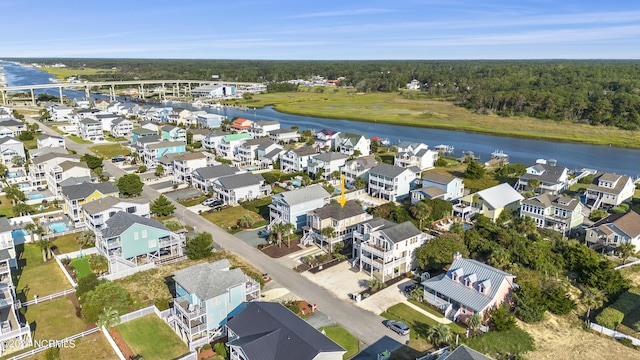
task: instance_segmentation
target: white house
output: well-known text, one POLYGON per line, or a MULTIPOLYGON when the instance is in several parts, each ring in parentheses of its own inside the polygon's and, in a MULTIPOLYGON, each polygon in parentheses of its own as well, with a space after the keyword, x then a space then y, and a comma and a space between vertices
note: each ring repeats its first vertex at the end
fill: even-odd
POLYGON ((317 145, 320 149, 325 148, 329 148, 333 147, 340 132, 335 131, 328 129, 324 129, 319 131, 314 134, 314 139, 317 145))
POLYGON ((116 138, 129 137, 132 132, 134 127, 132 121, 121 118, 115 120, 112 122, 110 132, 112 136, 116 138))
POLYGON ((349 156, 338 152, 328 152, 319 154, 309 159, 308 169, 307 170, 310 175, 313 175, 316 180, 320 179, 329 180, 331 179, 334 172, 340 173, 340 169, 344 166, 349 156))
POLYGON ((101 122, 90 118, 85 118, 79 122, 80 129, 80 136, 85 140, 89 140, 93 141, 98 140, 104 140, 103 127, 101 122))
POLYGON ((268 133, 270 139, 275 142, 280 143, 288 143, 294 141, 298 141, 300 137, 299 133, 295 129, 285 128, 278 128, 280 129, 273 130, 268 133))
POLYGON ((280 170, 286 173, 299 172, 306 171, 308 167, 309 160, 317 154, 316 149, 310 146, 304 146, 299 148, 291 149, 282 154, 280 160, 280 170))
POLYGON ((85 120, 87 118, 93 119, 101 123, 103 132, 104 131, 110 131, 112 126, 112 123, 117 120, 122 119, 119 115, 114 114, 110 113, 103 112, 99 113, 93 114, 85 116, 85 120))
POLYGON ((543 193, 560 194, 568 185, 568 168, 557 166, 554 161, 546 161, 542 160, 537 163, 527 168, 525 174, 519 177, 518 181, 516 184, 516 189, 521 190, 535 190, 536 192, 543 193), (538 188, 534 189, 528 184, 531 179, 537 179, 540 184, 538 188))
MULTIPOLYGON (((50 152, 33 157, 31 162, 29 165, 29 174, 31 181, 31 185, 34 186, 46 185, 48 175, 53 167, 54 167, 65 161, 73 161, 80 162, 80 156, 75 154, 61 153, 52 151, 50 152)), ((51 148, 55 150, 60 148, 51 148)))
POLYGON ((26 160, 26 156, 23 144, 21 141, 12 137, 2 137, 0 140, 0 155, 2 160, 2 164, 14 164, 22 165, 26 160))
POLYGON ((284 152, 283 146, 270 141, 260 144, 256 150, 257 159, 258 165, 262 170, 267 168, 272 169, 274 162, 278 160, 284 152))
POLYGON ((246 172, 247 171, 224 164, 220 164, 222 165, 209 166, 198 168, 192 171, 191 178, 192 185, 196 188, 204 192, 213 191, 214 181, 220 178, 246 172))
POLYGON ((192 173, 194 170, 208 166, 210 161, 208 156, 201 152, 195 153, 184 153, 176 155, 173 160, 172 170, 173 172, 173 181, 176 183, 181 182, 190 183, 192 173))
POLYGON ((370 156, 361 157, 345 162, 345 165, 341 168, 341 172, 345 179, 345 186, 352 187, 359 176, 364 179, 366 184, 368 181, 368 174, 371 168, 375 167, 378 163, 374 155, 368 155, 370 156))
POLYGON ((218 130, 213 130, 208 134, 204 138, 201 142, 203 148, 207 150, 211 150, 215 151, 219 146, 225 136, 230 134, 230 133, 218 130))
POLYGON ((410 167, 415 166, 422 170, 433 168, 439 156, 439 152, 428 149, 428 145, 421 143, 417 143, 403 142, 398 145, 398 152, 394 158, 394 165, 402 167, 410 167))
POLYGON ((415 169, 405 168, 384 163, 380 163, 369 170, 368 184, 367 188, 368 194, 374 197, 391 201, 397 201, 409 196, 410 192, 413 188, 417 177, 415 169))
POLYGON ((614 207, 631 200, 635 192, 635 185, 630 177, 626 175, 622 175, 611 173, 598 172, 595 177, 592 183, 588 185, 586 193, 586 201, 592 205, 592 209, 596 209, 602 207, 614 207))
POLYGON ((238 133, 236 134, 231 134, 224 136, 218 145, 216 150, 216 154, 224 158, 232 160, 235 159, 237 160, 236 156, 238 152, 239 147, 246 141, 252 139, 251 135, 247 133, 238 133))
POLYGON ((222 115, 216 114, 212 114, 204 112, 198 112, 196 117, 196 121, 197 125, 206 128, 220 128, 223 121, 227 119, 227 117, 222 115))
POLYGON ((86 163, 66 160, 56 165, 51 167, 47 175, 47 184, 50 191, 57 195, 61 195, 61 189, 64 181, 72 178, 90 181, 91 177, 91 173, 86 163))
POLYGON ((248 131, 254 138, 258 138, 268 136, 270 132, 280 129, 280 122, 276 120, 271 121, 263 120, 252 122, 251 127, 248 131))
POLYGON ((272 202, 269 206, 270 212, 270 223, 268 226, 269 230, 274 224, 281 222, 294 224, 298 230, 307 224, 307 217, 308 213, 329 203, 330 195, 321 185, 316 184, 307 187, 272 195, 272 202))
POLYGON ((340 243, 349 244, 353 239, 352 235, 358 224, 371 219, 372 215, 368 214, 363 208, 354 201, 350 200, 343 207, 338 203, 331 203, 311 211, 307 215, 307 225, 303 228, 304 234, 300 241, 301 244, 306 245, 311 242, 314 242, 326 250, 330 253, 334 248, 335 244, 340 243), (335 234, 331 237, 324 235, 322 230, 330 227, 333 228, 335 234))
POLYGON ((148 218, 150 217, 150 204, 146 199, 130 198, 119 198, 112 196, 108 196, 103 198, 86 203, 82 205, 83 218, 86 225, 89 229, 96 231, 102 227, 107 220, 117 212, 123 211, 143 217, 148 218))
POLYGON ((264 185, 264 180, 261 175, 255 175, 248 172, 221 177, 220 177, 212 182, 213 186, 214 196, 229 205, 236 205, 241 202, 247 201, 270 194, 270 187, 264 185))
POLYGON ((423 175, 422 182, 422 188, 411 191, 411 203, 414 204, 424 199, 429 199, 440 198, 444 200, 456 200, 464 195, 464 184, 462 180, 456 177, 440 174, 433 172, 427 172, 423 175))
POLYGON ((26 130, 26 127, 24 123, 15 119, 12 118, 0 120, 0 136, 4 137, 7 136, 11 136, 16 137, 26 130))
POLYGON ((70 107, 62 105, 56 104, 52 104, 48 110, 51 116, 51 120, 57 122, 69 121, 73 115, 74 109, 70 107))
POLYGON ((356 154, 356 151, 359 152, 359 156, 366 156, 370 154, 370 147, 371 143, 369 138, 363 135, 351 133, 339 133, 335 139, 334 148, 341 153, 351 156, 356 154))
POLYGON ((145 129, 154 132, 155 134, 159 134, 159 127, 157 124, 150 121, 145 121, 143 122, 142 122, 140 127, 143 129, 145 129))
POLYGON ((36 141, 37 143, 37 147, 38 149, 49 148, 57 147, 66 149, 65 141, 63 137, 48 135, 40 135, 42 136, 38 136, 36 141))
POLYGON ((256 138, 252 139, 246 140, 243 144, 239 146, 238 151, 238 158, 240 162, 240 165, 255 165, 259 162, 257 154, 258 147, 264 144, 267 145, 272 144, 276 144, 268 138, 256 138))

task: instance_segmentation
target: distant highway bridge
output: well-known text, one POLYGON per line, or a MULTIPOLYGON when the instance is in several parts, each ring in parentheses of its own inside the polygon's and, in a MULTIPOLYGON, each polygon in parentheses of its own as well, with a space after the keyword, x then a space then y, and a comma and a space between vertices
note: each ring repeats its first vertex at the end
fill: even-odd
POLYGON ((217 85, 234 86, 239 89, 248 88, 253 86, 260 85, 260 83, 240 82, 218 81, 188 80, 137 80, 133 81, 110 81, 94 82, 72 83, 69 82, 14 86, 0 88, 3 106, 10 100, 7 93, 14 92, 22 92, 26 91, 30 92, 32 104, 36 105, 35 89, 59 89, 59 97, 61 105, 63 100, 63 89, 84 89, 87 100, 90 96, 90 89, 107 87, 109 89, 110 99, 115 101, 116 97, 116 87, 127 86, 137 86, 140 97, 144 99, 145 95, 144 85, 153 85, 160 88, 159 92, 161 96, 166 95, 167 90, 174 96, 180 96, 180 86, 187 87, 185 93, 190 92, 192 85, 198 86, 209 85, 217 85))

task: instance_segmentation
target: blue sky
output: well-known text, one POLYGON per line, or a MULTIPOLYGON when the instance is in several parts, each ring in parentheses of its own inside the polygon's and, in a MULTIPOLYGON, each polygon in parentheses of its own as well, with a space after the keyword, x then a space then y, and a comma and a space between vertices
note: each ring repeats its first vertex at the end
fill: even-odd
POLYGON ((249 0, 152 1, 140 0, 98 2, 61 0, 56 1, 0 0, 0 21, 4 30, 0 40, 0 57, 200 58, 205 59, 516 59, 594 58, 640 59, 640 1, 544 0, 401 0, 397 1, 325 0, 321 1, 249 0))

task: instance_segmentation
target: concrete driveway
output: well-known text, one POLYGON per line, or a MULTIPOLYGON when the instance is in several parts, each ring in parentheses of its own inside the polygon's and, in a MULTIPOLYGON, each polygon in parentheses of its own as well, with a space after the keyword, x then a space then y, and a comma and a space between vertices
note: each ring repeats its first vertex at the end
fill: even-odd
POLYGON ((406 286, 416 282, 410 279, 406 279, 406 281, 402 281, 384 289, 367 298, 355 304, 364 309, 372 312, 378 315, 385 311, 392 306, 402 302, 407 302, 407 297, 403 290, 406 286))
POLYGON ((200 190, 193 188, 190 188, 186 189, 180 190, 164 193, 163 193, 166 197, 172 200, 177 201, 183 199, 189 199, 197 197, 203 195, 203 194, 200 190))
POLYGON ((167 188, 172 188, 173 186, 173 184, 171 180, 166 181, 160 182, 159 182, 147 185, 150 187, 155 190, 161 190, 167 188))
POLYGON ((324 288, 340 299, 351 301, 349 294, 357 293, 366 289, 370 276, 364 272, 357 272, 356 268, 352 268, 349 263, 345 261, 328 269, 321 271, 315 274, 307 271, 302 273, 304 277, 324 288))
POLYGON ((251 229, 240 232, 234 235, 238 238, 253 247, 257 247, 258 245, 267 243, 266 239, 258 236, 258 232, 264 229, 263 227, 256 229, 251 229))

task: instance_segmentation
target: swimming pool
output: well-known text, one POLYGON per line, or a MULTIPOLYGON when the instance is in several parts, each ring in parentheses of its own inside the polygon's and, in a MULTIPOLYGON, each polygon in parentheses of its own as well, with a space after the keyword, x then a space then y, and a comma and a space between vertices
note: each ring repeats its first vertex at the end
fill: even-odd
POLYGON ((48 225, 49 229, 55 233, 63 232, 67 230, 67 224, 63 223, 56 223, 48 225))
POLYGON ((7 172, 6 177, 10 178, 14 178, 24 176, 19 172, 7 172))
POLYGON ((293 181, 291 182, 293 186, 298 187, 302 186, 301 185, 301 181, 293 181))
POLYGON ((45 196, 43 194, 39 193, 32 193, 34 194, 29 194, 28 197, 31 200, 43 199, 45 196))
POLYGON ((14 239, 23 237, 27 237, 29 236, 29 232, 25 230, 21 229, 17 229, 12 231, 12 238, 14 239))

